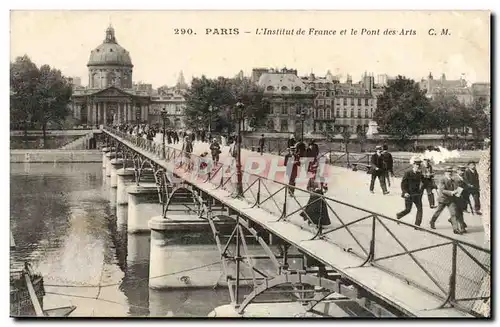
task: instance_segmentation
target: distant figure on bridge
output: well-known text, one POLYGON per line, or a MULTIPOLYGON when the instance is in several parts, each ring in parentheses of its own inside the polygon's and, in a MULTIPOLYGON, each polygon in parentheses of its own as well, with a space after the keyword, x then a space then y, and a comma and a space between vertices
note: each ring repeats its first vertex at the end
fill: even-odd
POLYGON ((372 155, 370 162, 371 164, 371 173, 370 192, 374 194, 374 185, 377 178, 379 179, 380 185, 384 195, 389 193, 386 186, 384 164, 382 154, 382 147, 377 145, 376 149, 376 153, 372 155))
POLYGON ((421 161, 420 159, 415 159, 412 166, 412 170, 405 173, 401 182, 402 197, 404 198, 405 202, 405 209, 397 214, 396 218, 399 220, 408 214, 411 210, 414 203, 416 205, 417 211, 415 223, 416 227, 421 225, 423 212, 422 205, 422 174, 420 169, 421 161))
POLYGON ((289 193, 293 198, 294 194, 295 188, 294 188, 296 184, 296 178, 297 178, 300 165, 300 158, 298 154, 296 152, 294 147, 290 147, 289 149, 288 147, 288 152, 285 156, 284 161, 284 165, 286 168, 286 175, 289 176, 289 183, 288 181, 289 186, 293 186, 289 189, 289 193))
POLYGON ((188 164, 188 170, 191 168, 190 161, 192 150, 193 152, 193 147, 192 138, 189 137, 191 136, 186 135, 184 140, 184 144, 183 145, 182 150, 184 154, 185 162, 186 160, 185 164, 188 164))
POLYGON ((430 159, 425 159, 423 160, 423 164, 421 167, 422 174, 423 178, 423 190, 425 190, 427 194, 428 199, 430 208, 434 209, 435 208, 436 208, 434 195, 432 190, 436 188, 434 180, 434 174, 433 169, 430 163, 430 159))
POLYGON ((311 161, 309 162, 308 171, 312 172, 314 168, 318 163, 317 164, 319 153, 319 148, 314 139, 310 141, 308 146, 306 150, 306 157, 310 158, 311 161))
POLYGON ((330 218, 329 217, 328 206, 323 196, 324 195, 323 190, 318 183, 311 185, 311 189, 312 193, 307 204, 305 209, 301 213, 302 218, 306 221, 308 225, 312 223, 320 229, 331 224, 330 218))
POLYGON ((474 213, 481 215, 480 192, 479 178, 475 162, 471 161, 468 163, 468 167, 465 173, 465 181, 469 184, 470 188, 470 195, 472 195, 474 202, 474 213))
POLYGON ((219 161, 219 156, 221 152, 221 148, 216 138, 213 138, 211 145, 210 143, 210 147, 213 163, 214 161, 214 165, 217 165, 219 161))
POLYGON ((290 148, 295 146, 297 142, 296 141, 294 136, 292 133, 292 136, 291 134, 287 143, 287 147, 290 148))
POLYGON ((393 177, 394 177, 393 166, 393 159, 392 155, 388 151, 388 147, 385 143, 383 146, 382 156, 383 158, 383 165, 385 176, 385 178, 389 187, 391 186, 390 178, 389 174, 393 177))
POLYGON ((265 141, 264 134, 262 134, 259 140, 259 151, 262 156, 263 154, 265 143, 265 141))

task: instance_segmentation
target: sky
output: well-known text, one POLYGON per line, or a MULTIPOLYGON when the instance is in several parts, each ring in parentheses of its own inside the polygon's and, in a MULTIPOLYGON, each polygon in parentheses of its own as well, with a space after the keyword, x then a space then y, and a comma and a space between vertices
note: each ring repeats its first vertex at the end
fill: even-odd
POLYGON ((333 74, 352 75, 354 81, 358 81, 364 72, 394 76, 400 74, 418 80, 432 72, 438 78, 443 72, 448 79, 458 79, 463 73, 469 82, 490 82, 490 13, 486 11, 232 11, 74 11, 11 11, 10 60, 27 53, 37 65, 47 64, 62 70, 64 75, 81 77, 83 86, 88 83, 87 62, 91 51, 104 41, 106 27, 112 24, 119 44, 129 51, 134 65, 133 78, 135 82, 151 83, 155 87, 175 84, 181 69, 188 83, 195 76, 235 76, 241 69, 248 77, 254 67, 293 68, 298 70, 299 75, 306 75, 312 72, 323 77, 329 69, 333 74), (307 35, 256 35, 256 29, 304 29, 307 35), (207 35, 207 30, 224 29, 239 29, 239 35, 207 35), (402 29, 413 30, 416 35, 384 35, 385 29, 392 29, 399 33, 402 29), (318 30, 336 30, 336 35, 308 35, 311 28, 318 30), (431 28, 439 32, 446 27, 450 35, 428 35, 431 28), (192 29, 193 35, 175 35, 175 29, 192 29), (359 35, 351 35, 351 29, 357 30, 359 35), (339 35, 345 28, 348 35, 339 35), (366 35, 369 29, 374 35, 366 35))

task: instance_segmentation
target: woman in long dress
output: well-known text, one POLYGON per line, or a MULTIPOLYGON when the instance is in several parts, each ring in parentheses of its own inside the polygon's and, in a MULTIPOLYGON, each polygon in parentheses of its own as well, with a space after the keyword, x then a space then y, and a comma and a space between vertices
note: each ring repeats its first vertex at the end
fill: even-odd
POLYGON ((329 217, 328 206, 323 196, 324 195, 322 187, 316 182, 311 182, 309 188, 312 193, 306 207, 301 214, 302 218, 309 224, 313 224, 320 228, 332 224, 329 217))

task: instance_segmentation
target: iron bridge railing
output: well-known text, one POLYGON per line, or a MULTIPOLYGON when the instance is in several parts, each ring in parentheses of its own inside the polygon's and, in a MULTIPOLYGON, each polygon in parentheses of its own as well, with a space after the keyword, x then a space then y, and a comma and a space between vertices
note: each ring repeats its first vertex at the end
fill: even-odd
MULTIPOLYGON (((490 291, 484 292, 484 283, 490 281, 491 253, 489 249, 426 229, 341 201, 305 190, 299 185, 292 187, 287 184, 243 171, 243 199, 247 201, 254 207, 260 208, 276 216, 278 221, 285 221, 310 231, 314 236, 310 239, 321 239, 338 246, 364 260, 360 267, 369 264, 393 275, 422 290, 443 300, 441 307, 451 306, 480 317, 481 305, 490 298, 490 291), (320 224, 322 217, 329 217, 331 223, 326 226, 320 224), (312 207, 320 210, 309 211, 312 207), (294 195, 289 194, 292 188, 294 195)), ((215 189, 222 189, 232 194, 236 193, 236 174, 234 163, 213 165, 209 159, 186 153, 172 147, 166 147, 166 162, 176 161, 176 173, 185 177, 188 172, 191 182, 212 184, 215 189), (198 169, 201 162, 208 162, 208 169, 202 170, 198 169)), ((112 136, 117 136, 161 159, 162 155, 162 145, 122 132, 105 128, 112 136)))

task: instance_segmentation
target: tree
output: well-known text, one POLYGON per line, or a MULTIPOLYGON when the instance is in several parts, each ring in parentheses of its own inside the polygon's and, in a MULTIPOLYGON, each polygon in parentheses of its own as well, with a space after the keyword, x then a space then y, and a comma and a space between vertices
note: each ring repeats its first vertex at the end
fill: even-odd
POLYGON ((27 131, 29 127, 33 122, 33 114, 37 105, 36 99, 37 87, 39 76, 39 71, 37 67, 26 54, 24 56, 15 58, 15 61, 10 63, 10 107, 11 129, 23 128, 26 141, 27 137, 27 131))
POLYGON ((38 105, 34 113, 35 119, 41 126, 43 133, 43 137, 45 142, 47 125, 49 122, 54 123, 59 123, 63 122, 69 113, 68 103, 70 102, 72 91, 72 87, 62 75, 60 70, 54 69, 47 65, 40 66, 39 75, 39 81, 37 85, 37 97, 38 105))
POLYGON ((11 102, 10 106, 11 114, 11 128, 17 128, 22 125, 26 137, 28 128, 33 127, 37 124, 42 128, 43 132, 44 142, 46 137, 46 130, 48 123, 60 123, 65 120, 68 114, 68 105, 72 94, 72 90, 71 86, 64 77, 59 70, 50 68, 47 64, 39 68, 31 60, 27 55, 15 59, 10 65, 10 98, 11 102))
POLYGON ((263 95, 263 90, 255 84, 251 83, 250 79, 244 77, 231 79, 220 77, 216 79, 209 79, 204 76, 200 78, 193 78, 191 85, 186 94, 186 124, 191 127, 196 126, 199 116, 205 121, 211 120, 214 131, 221 131, 227 128, 229 131, 234 124, 234 110, 235 104, 239 101, 245 105, 244 117, 248 119, 251 125, 255 127, 265 125, 266 117, 270 107, 263 95))
POLYGON ((390 81, 382 94, 377 97, 377 109, 374 114, 374 119, 382 131, 397 138, 401 146, 406 146, 412 137, 420 135, 425 129, 427 124, 427 120, 431 115, 431 107, 430 102, 425 95, 425 91, 419 89, 419 86, 412 80, 399 75, 395 80, 390 81))
POLYGON ((360 146, 360 152, 364 152, 364 146, 366 142, 367 138, 366 133, 362 128, 357 130, 357 141, 359 142, 360 146))
POLYGON ((486 111, 489 109, 490 104, 483 98, 478 98, 473 100, 473 101, 467 108, 469 115, 469 124, 468 126, 472 128, 472 132, 475 140, 481 140, 491 135, 491 129, 490 120, 486 111))
POLYGON ((462 119, 458 117, 464 113, 462 104, 461 104, 456 96, 447 94, 443 92, 439 92, 433 96, 431 103, 431 112, 426 120, 428 128, 437 130, 438 132, 443 133, 443 146, 445 146, 445 141, 449 139, 449 135, 450 129, 454 130, 462 119))

